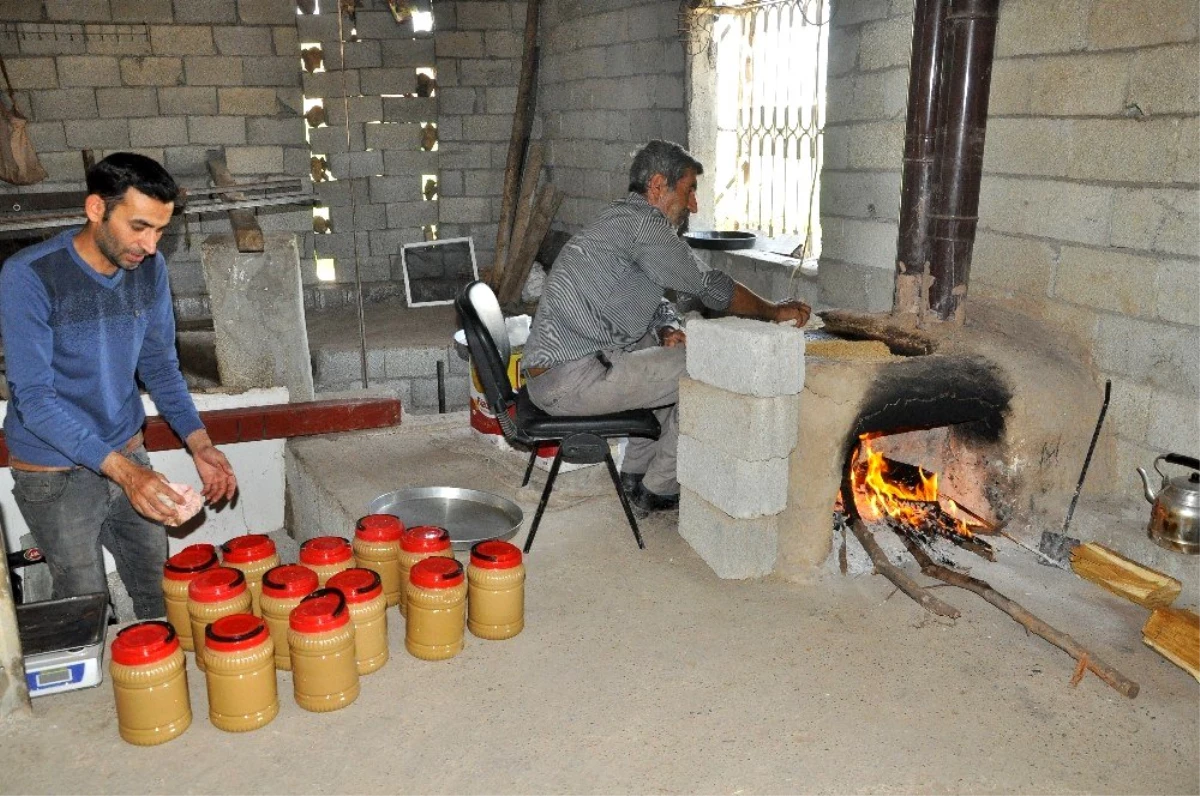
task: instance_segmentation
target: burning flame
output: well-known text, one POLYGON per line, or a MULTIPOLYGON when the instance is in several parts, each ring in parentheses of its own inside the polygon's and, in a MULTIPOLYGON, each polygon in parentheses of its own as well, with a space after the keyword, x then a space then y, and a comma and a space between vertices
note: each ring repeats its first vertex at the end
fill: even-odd
POLYGON ((865 434, 860 437, 860 444, 851 460, 859 463, 851 468, 851 483, 864 520, 875 521, 887 516, 920 528, 934 507, 940 505, 942 512, 953 520, 955 531, 967 537, 974 536, 970 526, 978 524, 965 518, 955 502, 947 498, 939 500, 938 473, 925 473, 922 468, 916 467, 919 483, 911 486, 889 477, 889 465, 882 453, 875 451, 869 441, 879 435, 865 434), (860 462, 865 457, 865 467, 860 462))

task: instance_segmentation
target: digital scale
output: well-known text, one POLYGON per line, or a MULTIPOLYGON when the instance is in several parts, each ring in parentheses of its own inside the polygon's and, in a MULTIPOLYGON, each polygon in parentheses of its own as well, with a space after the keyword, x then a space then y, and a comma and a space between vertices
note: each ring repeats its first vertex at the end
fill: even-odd
POLYGON ((20 605, 16 607, 19 636, 23 651, 27 684, 30 696, 35 697, 95 686, 103 681, 103 661, 109 610, 107 593, 97 593, 20 605))

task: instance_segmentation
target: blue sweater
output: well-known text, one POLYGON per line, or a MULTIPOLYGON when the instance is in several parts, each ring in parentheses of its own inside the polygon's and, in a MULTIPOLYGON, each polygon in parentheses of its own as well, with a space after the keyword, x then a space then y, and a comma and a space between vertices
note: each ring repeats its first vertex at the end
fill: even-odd
POLYGON ((122 446, 143 427, 145 416, 135 375, 140 378, 163 416, 182 439, 203 427, 179 369, 175 346, 175 327, 165 260, 160 252, 132 271, 120 270, 110 278, 99 274, 79 256, 72 242, 78 229, 70 229, 10 257, 0 270, 0 324, 11 398, 4 424, 7 444, 14 457, 32 464, 66 467, 82 465, 98 472, 104 457, 122 446))

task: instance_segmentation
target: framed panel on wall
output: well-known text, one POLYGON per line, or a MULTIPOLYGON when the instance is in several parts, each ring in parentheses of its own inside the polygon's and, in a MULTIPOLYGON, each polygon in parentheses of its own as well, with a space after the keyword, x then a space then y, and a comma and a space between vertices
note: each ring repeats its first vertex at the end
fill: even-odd
POLYGON ((461 290, 478 276, 472 237, 465 237, 403 245, 401 251, 402 266, 407 304, 411 307, 430 306, 450 304, 461 290))

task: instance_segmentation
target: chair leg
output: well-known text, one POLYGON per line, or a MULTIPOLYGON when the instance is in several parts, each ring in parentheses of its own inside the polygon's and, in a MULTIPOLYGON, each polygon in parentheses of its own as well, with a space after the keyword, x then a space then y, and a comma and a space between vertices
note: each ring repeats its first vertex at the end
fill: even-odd
POLYGON ((525 553, 529 553, 540 522, 558 473, 563 453, 562 448, 560 447, 551 466, 545 487, 541 496, 539 504, 523 549, 525 553))
POLYGON ((627 497, 621 485, 618 472, 610 450, 605 450, 605 459, 608 469, 625 513, 638 545, 639 549, 645 549, 645 545, 627 497))
POLYGON ((531 451, 531 453, 521 486, 524 487, 528 485, 537 456, 537 447, 535 444, 531 451))

